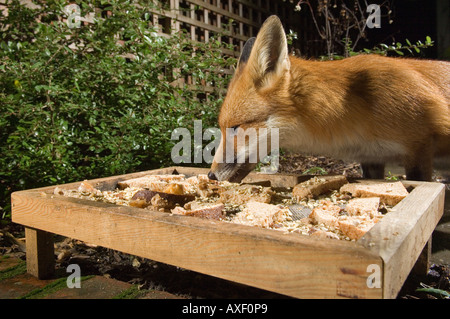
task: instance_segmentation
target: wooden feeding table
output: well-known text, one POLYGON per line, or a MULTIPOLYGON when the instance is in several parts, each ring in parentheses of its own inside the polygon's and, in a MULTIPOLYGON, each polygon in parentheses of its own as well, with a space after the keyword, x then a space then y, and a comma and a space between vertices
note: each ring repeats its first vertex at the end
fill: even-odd
MULTIPOLYGON (((355 242, 321 238, 229 223, 221 221, 204 219, 105 203, 54 195, 54 186, 12 193, 12 221, 26 226, 27 262, 28 272, 40 278, 50 277, 54 270, 53 233, 61 235, 191 270, 298 298, 395 298, 417 260, 426 259, 430 249, 428 243, 434 229, 443 213, 444 199, 444 184, 435 183, 404 181, 405 186, 414 188, 398 205, 361 238, 355 242)), ((181 174, 188 176, 207 173, 207 169, 179 167, 161 169, 88 181, 99 190, 111 190, 116 188, 118 182, 151 174, 172 174, 175 169, 181 174)), ((251 173, 246 180, 270 180, 273 186, 293 187, 305 178, 295 175, 266 175, 251 173)), ((75 189, 80 183, 74 183, 57 186, 63 189, 75 189)))

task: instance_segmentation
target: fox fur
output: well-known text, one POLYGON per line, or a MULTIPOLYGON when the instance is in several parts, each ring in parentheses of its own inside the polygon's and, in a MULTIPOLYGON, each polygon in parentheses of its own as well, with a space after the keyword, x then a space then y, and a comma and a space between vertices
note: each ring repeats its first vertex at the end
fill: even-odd
MULTIPOLYGON (((365 178, 384 178, 384 162, 402 160, 408 180, 431 180, 433 157, 450 154, 450 62, 388 57, 364 54, 336 61, 315 61, 289 56, 285 32, 278 17, 272 16, 266 20, 255 39, 250 39, 244 47, 219 115, 219 123, 222 133, 222 138, 211 167, 209 178, 239 182, 255 167, 256 163, 224 163, 217 161, 218 153, 224 152, 229 138, 225 133, 226 128, 238 129, 257 128, 279 128, 279 147, 301 153, 332 156, 336 158, 361 162, 365 178)), ((236 154, 240 151, 234 146, 236 154)))

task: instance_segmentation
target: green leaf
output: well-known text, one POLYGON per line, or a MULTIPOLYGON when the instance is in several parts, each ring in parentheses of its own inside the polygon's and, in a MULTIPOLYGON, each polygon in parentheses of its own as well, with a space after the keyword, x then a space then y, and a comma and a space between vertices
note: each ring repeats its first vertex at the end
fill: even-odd
POLYGON ((433 288, 420 288, 415 290, 418 292, 423 292, 428 293, 430 294, 440 296, 438 297, 450 298, 450 293, 444 290, 433 288))

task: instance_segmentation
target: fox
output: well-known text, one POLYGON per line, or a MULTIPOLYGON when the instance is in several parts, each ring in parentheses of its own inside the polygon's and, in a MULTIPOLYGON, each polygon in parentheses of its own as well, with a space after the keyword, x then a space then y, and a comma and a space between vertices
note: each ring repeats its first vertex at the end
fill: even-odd
MULTIPOLYGON (((258 151, 258 147, 237 148, 236 140, 249 129, 259 131, 278 129, 279 148, 292 152, 328 156, 338 159, 355 161, 361 163, 363 179, 384 179, 385 164, 394 161, 402 161, 407 180, 430 181, 432 177, 434 157, 450 155, 450 62, 399 57, 390 57, 372 54, 362 54, 339 60, 325 61, 310 60, 289 55, 286 35, 280 19, 275 15, 269 17, 262 25, 256 37, 248 39, 242 50, 218 117, 221 135, 208 175, 213 180, 239 182, 253 170, 260 159, 257 155, 257 161, 247 160, 258 151), (225 161, 225 153, 234 154, 233 160, 225 161), (236 161, 240 157, 246 160, 236 161)), ((257 139, 267 138, 269 134, 256 133, 257 139)), ((268 149, 273 142, 269 136, 268 149)))

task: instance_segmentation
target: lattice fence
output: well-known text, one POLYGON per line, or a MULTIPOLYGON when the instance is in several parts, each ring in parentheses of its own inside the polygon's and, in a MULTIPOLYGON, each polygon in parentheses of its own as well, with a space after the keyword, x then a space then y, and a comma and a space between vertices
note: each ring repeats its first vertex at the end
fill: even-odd
MULTIPOLYGON (((279 16, 283 23, 286 30, 292 30, 298 34, 301 40, 295 42, 293 48, 307 56, 315 55, 320 49, 315 41, 317 36, 311 21, 308 15, 296 13, 293 5, 289 1, 275 0, 155 0, 154 3, 158 8, 149 9, 153 13, 152 20, 153 24, 157 27, 161 35, 168 36, 173 32, 184 30, 189 32, 192 40, 203 42, 208 41, 213 35, 220 41, 231 45, 233 50, 223 49, 224 57, 229 56, 238 57, 246 41, 251 37, 256 36, 262 24, 268 16, 275 14, 279 16)), ((199 84, 192 77, 188 77, 185 82, 189 85, 199 84)), ((231 74, 233 70, 222 70, 224 74, 231 74)), ((206 83, 204 87, 206 93, 211 90, 206 83)))
MULTIPOLYGON (((261 25, 268 16, 275 14, 280 17, 286 30, 292 30, 298 34, 299 40, 293 43, 293 48, 300 50, 301 54, 308 57, 317 56, 324 53, 322 41, 318 36, 309 13, 304 10, 300 13, 294 11, 294 4, 287 0, 166 0, 151 0, 154 5, 144 9, 153 13, 152 20, 153 24, 158 27, 161 35, 165 36, 182 29, 190 32, 192 41, 208 41, 211 36, 219 34, 223 35, 220 40, 233 45, 234 50, 225 51, 226 54, 237 56, 248 38, 256 35, 261 25)), ((111 13, 99 8, 95 12, 89 13, 80 19, 85 23, 94 23, 94 16, 106 17, 111 13)), ((38 2, 30 0, 18 0, 22 3, 31 8, 39 7, 38 2)), ((5 0, 0 0, 0 10, 5 10, 5 0)), ((312 0, 313 7, 317 5, 316 1, 312 0)))
POLYGON ((158 0, 153 2, 163 10, 152 10, 154 14, 153 21, 154 25, 159 27, 161 33, 168 34, 183 29, 190 32, 192 41, 208 41, 213 34, 226 34, 219 39, 233 45, 235 51, 226 53, 237 56, 247 39, 256 35, 261 25, 268 16, 275 14, 281 18, 286 30, 292 30, 298 33, 300 40, 294 43, 294 48, 298 49, 305 55, 311 56, 321 54, 322 46, 313 25, 309 14, 305 12, 299 13, 294 11, 294 5, 290 1, 274 0, 158 0))
POLYGON ((154 25, 159 27, 160 32, 167 34, 182 29, 189 31, 191 35, 191 39, 195 41, 208 41, 211 35, 218 34, 225 34, 219 39, 235 46, 235 52, 239 52, 245 43, 250 37, 255 36, 264 20, 271 14, 277 14, 285 21, 292 20, 293 9, 291 5, 282 1, 258 0, 172 0, 168 1, 156 1, 164 9, 160 10, 153 10, 154 15, 153 20, 154 25))

